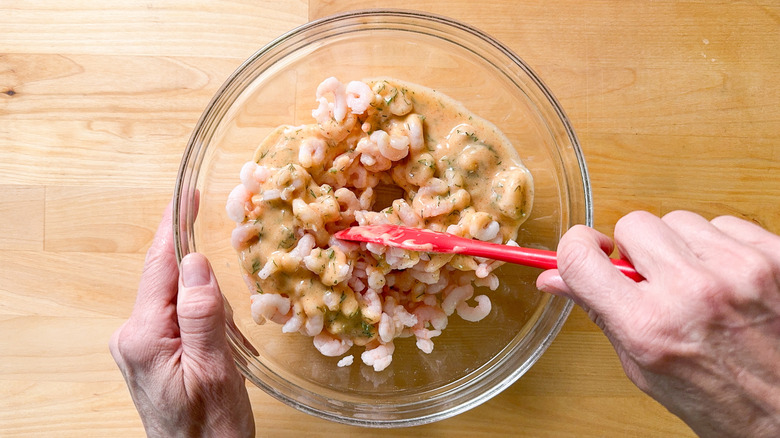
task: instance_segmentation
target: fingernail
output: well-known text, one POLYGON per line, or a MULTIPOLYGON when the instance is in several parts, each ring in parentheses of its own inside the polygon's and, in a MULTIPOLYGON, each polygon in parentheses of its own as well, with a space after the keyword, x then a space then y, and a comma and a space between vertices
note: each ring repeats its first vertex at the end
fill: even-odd
POLYGON ((562 279, 559 275, 555 275, 546 277, 537 282, 537 288, 541 291, 547 293, 558 295, 564 294, 565 292, 560 286, 564 284, 562 279))
POLYGON ((210 269, 206 258, 200 254, 196 253, 186 255, 181 264, 182 276, 182 282, 185 287, 191 287, 207 285, 210 281, 210 269))

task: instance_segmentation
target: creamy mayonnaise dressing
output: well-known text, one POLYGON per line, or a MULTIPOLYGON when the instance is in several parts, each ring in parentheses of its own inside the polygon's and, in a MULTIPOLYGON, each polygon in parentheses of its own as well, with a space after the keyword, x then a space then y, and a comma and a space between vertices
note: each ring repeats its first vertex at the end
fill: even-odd
MULTIPOLYGON (((446 299, 432 290, 446 291, 448 278, 468 274, 478 283, 496 266, 461 255, 433 255, 405 252, 400 256, 332 239, 332 233, 356 224, 394 223, 505 243, 515 238, 521 224, 529 215, 533 197, 533 179, 507 138, 491 123, 469 112, 462 104, 432 89, 386 77, 364 81, 372 90, 369 96, 349 90, 366 90, 351 83, 346 88, 347 99, 363 99, 367 109, 339 108, 339 82, 331 83, 322 96, 332 96, 330 103, 318 94, 321 106, 315 113, 319 123, 296 126, 281 125, 262 141, 245 173, 242 168, 243 188, 237 187, 228 202, 228 210, 237 205, 244 208, 243 215, 234 213, 238 225, 233 239, 246 281, 254 294, 278 294, 290 301, 290 311, 265 312, 274 320, 285 324, 285 331, 299 331, 313 336, 323 333, 332 340, 374 348, 387 344, 387 325, 379 327, 383 312, 387 296, 412 315, 422 305, 435 307, 446 299), (397 199, 377 199, 387 191, 396 192, 397 199), (378 295, 382 307, 378 310, 373 296, 378 295)), ((421 339, 417 331, 431 326, 419 316, 414 326, 396 324, 394 335, 413 332, 421 339)))

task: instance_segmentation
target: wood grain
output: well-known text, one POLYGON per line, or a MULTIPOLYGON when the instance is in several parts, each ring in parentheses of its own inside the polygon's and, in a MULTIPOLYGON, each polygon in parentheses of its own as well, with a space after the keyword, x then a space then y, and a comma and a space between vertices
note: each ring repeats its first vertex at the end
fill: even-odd
MULTIPOLYGON (((170 198, 183 149, 204 107, 231 72, 264 44, 306 21, 357 8, 394 7, 446 14, 488 32, 517 53, 539 74, 561 103, 576 130, 590 170, 597 229, 610 234, 619 217, 636 208, 662 214, 682 207, 710 217, 730 213, 780 233, 780 177, 780 89, 775 80, 780 67, 780 8, 775 1, 582 1, 443 0, 147 1, 0 1, 0 246, 0 436, 141 436, 143 429, 125 385, 107 350, 108 338, 131 312, 144 257, 161 213, 170 198)), ((694 436, 687 426, 628 382, 608 341, 582 310, 576 308, 550 349, 520 381, 486 403, 452 419, 404 430, 367 430, 329 422, 295 411, 254 387, 249 388, 260 436, 468 436, 694 436)))

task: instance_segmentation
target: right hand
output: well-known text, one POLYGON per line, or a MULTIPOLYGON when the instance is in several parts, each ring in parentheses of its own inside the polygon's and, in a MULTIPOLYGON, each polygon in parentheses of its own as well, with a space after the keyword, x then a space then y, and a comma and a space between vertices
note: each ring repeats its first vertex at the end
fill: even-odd
POLYGON ((720 436, 780 437, 780 238, 751 223, 732 217, 720 217, 710 221, 689 212, 672 212, 661 219, 646 212, 634 212, 621 219, 615 226, 615 240, 623 257, 627 258, 647 280, 636 283, 622 275, 607 259, 614 246, 607 236, 584 226, 575 226, 565 234, 559 245, 559 269, 542 272, 536 283, 541 290, 572 298, 601 327, 617 351, 626 374, 640 388, 681 418, 698 434, 709 437, 720 436))

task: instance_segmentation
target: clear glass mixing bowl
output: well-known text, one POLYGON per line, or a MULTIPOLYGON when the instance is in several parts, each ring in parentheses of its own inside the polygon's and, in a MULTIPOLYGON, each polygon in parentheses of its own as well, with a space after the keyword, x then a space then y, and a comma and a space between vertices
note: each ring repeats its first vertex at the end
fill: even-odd
POLYGON ((560 105, 531 69, 507 47, 473 27, 439 16, 405 11, 370 10, 346 13, 308 23, 271 42, 242 64, 218 91, 197 124, 184 153, 175 189, 174 229, 177 258, 198 250, 210 259, 221 288, 230 320, 226 328, 238 366, 250 381, 283 402, 308 413, 337 422, 376 427, 410 426, 447 418, 481 404, 519 379, 538 359, 555 337, 572 307, 568 300, 543 294, 535 288, 536 269, 505 265, 499 271, 502 286, 490 294, 494 309, 485 320, 472 324, 454 316, 441 336, 436 338, 434 352, 426 355, 415 347, 414 338, 398 339, 392 365, 380 373, 360 363, 358 347, 349 352, 357 356, 353 366, 338 368, 335 358, 324 357, 315 350, 310 339, 298 334, 282 334, 280 326, 271 323, 259 326, 251 319, 249 294, 241 278, 237 255, 229 243, 233 224, 224 213, 227 194, 238 182, 239 170, 265 136, 278 125, 310 123, 316 85, 326 77, 335 76, 344 81, 385 75, 433 88, 465 104, 468 109, 494 123, 510 139, 535 179, 535 196, 532 214, 522 228, 518 240, 524 246, 555 249, 563 232, 575 224, 592 225, 592 206, 588 174, 577 139, 560 105))

